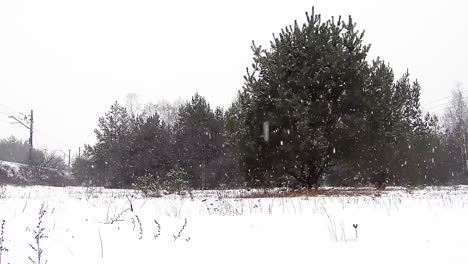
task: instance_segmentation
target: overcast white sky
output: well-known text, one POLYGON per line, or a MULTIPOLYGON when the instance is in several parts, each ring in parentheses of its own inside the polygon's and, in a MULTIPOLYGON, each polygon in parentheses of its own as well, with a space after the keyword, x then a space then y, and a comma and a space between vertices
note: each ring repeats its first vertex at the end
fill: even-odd
POLYGON ((122 101, 127 93, 137 93, 145 101, 156 101, 163 98, 173 100, 179 97, 188 98, 197 91, 206 97, 213 106, 228 106, 242 85, 245 67, 252 64, 251 41, 266 45, 272 39, 272 35, 296 19, 302 23, 305 19, 304 13, 313 7, 326 18, 335 15, 352 15, 359 29, 366 29, 365 41, 372 44, 370 58, 379 56, 389 62, 398 75, 409 69, 413 78, 418 78, 422 85, 422 103, 428 109, 440 112, 457 80, 461 81, 468 90, 468 5, 463 1, 405 1, 401 0, 375 1, 328 0, 316 1, 219 1, 73 0, 1 0, 0 5, 0 138, 13 134, 24 139, 28 139, 28 130, 18 125, 11 125, 6 115, 35 110, 36 139, 37 147, 64 150, 71 148, 73 152, 85 143, 92 143, 99 116, 103 115, 115 100, 122 101))

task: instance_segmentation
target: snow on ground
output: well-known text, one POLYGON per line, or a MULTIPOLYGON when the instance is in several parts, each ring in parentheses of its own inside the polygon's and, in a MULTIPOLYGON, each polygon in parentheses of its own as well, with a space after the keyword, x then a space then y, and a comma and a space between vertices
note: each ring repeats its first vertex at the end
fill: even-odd
POLYGON ((38 216, 42 205, 46 210, 41 223, 46 237, 40 240, 40 246, 43 251, 41 263, 114 263, 340 263, 466 263, 468 256, 466 249, 468 242, 468 187, 418 190, 411 192, 400 190, 389 191, 379 196, 352 196, 238 199, 231 191, 228 196, 215 192, 199 192, 192 196, 183 197, 174 195, 157 198, 145 198, 133 191, 92 188, 15 187, 7 186, 0 190, 0 220, 5 219, 3 246, 9 250, 2 252, 0 263, 31 263, 28 257, 37 260, 37 255, 29 244, 36 245, 34 230, 37 230, 38 216), (357 236, 353 224, 357 224, 357 236))

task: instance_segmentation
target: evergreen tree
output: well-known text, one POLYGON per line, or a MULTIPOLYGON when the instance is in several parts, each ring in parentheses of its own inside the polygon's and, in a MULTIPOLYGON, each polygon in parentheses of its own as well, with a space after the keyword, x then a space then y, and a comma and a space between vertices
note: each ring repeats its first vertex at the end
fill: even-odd
POLYGON ((133 181, 135 177, 145 176, 158 177, 164 176, 172 167, 173 160, 175 156, 172 150, 172 131, 166 124, 161 122, 157 113, 153 113, 153 115, 146 117, 137 117, 132 128, 130 156, 130 169, 133 181))
POLYGON ((385 184, 424 184, 427 180, 430 164, 436 154, 431 151, 437 144, 437 133, 432 132, 435 121, 431 118, 423 119, 420 108, 420 84, 416 81, 411 83, 408 72, 395 82, 392 69, 378 58, 370 65, 367 61, 368 45, 363 45, 363 33, 358 32, 350 16, 347 22, 333 18, 323 23, 320 16, 313 13, 301 27, 297 23, 282 30, 278 37, 274 37, 268 50, 253 44, 254 60, 251 70, 247 69, 244 88, 239 94, 236 102, 229 110, 230 116, 228 121, 229 141, 236 145, 241 171, 250 185, 267 186, 279 185, 292 179, 309 188, 318 186, 321 179, 333 184, 367 184, 371 182, 382 188, 385 184))
POLYGON ((179 109, 178 114, 178 118, 174 126, 175 140, 177 155, 177 163, 186 171, 189 176, 191 186, 195 188, 206 188, 211 185, 212 178, 215 176, 209 168, 210 164, 221 154, 223 141, 221 138, 222 134, 223 119, 221 112, 214 113, 204 98, 198 94, 195 94, 190 101, 182 105, 179 109))
POLYGON ((92 159, 94 169, 96 170, 98 179, 94 179, 106 186, 113 187, 127 187, 131 185, 131 176, 130 163, 131 133, 131 120, 128 115, 126 108, 120 106, 118 102, 115 102, 105 116, 99 118, 98 129, 95 129, 97 141, 94 147, 88 146, 87 150, 92 159))
POLYGON ((363 33, 358 32, 351 18, 346 22, 333 19, 322 23, 321 17, 313 12, 307 18, 307 22, 300 27, 297 23, 284 29, 271 43, 270 50, 253 44, 254 60, 251 71, 247 70, 244 88, 240 94, 237 102, 240 106, 234 137, 239 149, 241 169, 250 185, 270 186, 281 183, 283 175, 290 176, 306 187, 318 186, 321 178, 335 161, 348 155, 351 149, 355 135, 360 133, 359 125, 363 117, 362 109, 363 105, 362 97, 367 78, 368 68, 366 58, 369 47, 363 44, 363 33))
POLYGON ((411 85, 408 72, 395 83, 392 69, 382 61, 378 60, 373 62, 370 73, 369 82, 364 96, 366 101, 365 113, 365 128, 360 139, 361 143, 358 149, 359 156, 353 160, 360 178, 364 183, 371 182, 382 188, 389 181, 393 184, 416 182, 408 178, 416 178, 422 175, 421 166, 422 161, 415 159, 418 155, 415 151, 427 151, 423 146, 429 130, 424 125, 419 104, 420 84, 416 81, 411 85))

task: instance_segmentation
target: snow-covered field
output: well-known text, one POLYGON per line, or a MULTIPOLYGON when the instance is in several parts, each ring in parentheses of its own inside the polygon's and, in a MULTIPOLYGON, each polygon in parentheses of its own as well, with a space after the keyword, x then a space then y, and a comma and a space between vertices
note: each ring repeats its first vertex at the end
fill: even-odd
POLYGON ((34 232, 38 229, 39 213, 42 206, 46 210, 41 222, 44 238, 40 239, 40 247, 43 252, 41 263, 147 263, 417 263, 468 263, 468 187, 429 189, 410 192, 402 190, 393 190, 380 195, 277 198, 236 198, 235 193, 201 192, 185 197, 173 195, 160 198, 145 198, 132 191, 93 188, 11 187, 0 187, 0 221, 5 220, 3 247, 9 251, 2 251, 0 263, 32 263, 29 257, 37 262, 37 254, 31 246, 38 247, 34 232))

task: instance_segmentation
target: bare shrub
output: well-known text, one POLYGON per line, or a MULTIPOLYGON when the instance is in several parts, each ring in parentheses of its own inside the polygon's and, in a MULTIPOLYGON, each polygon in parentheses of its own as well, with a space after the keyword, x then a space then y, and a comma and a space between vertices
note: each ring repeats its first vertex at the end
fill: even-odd
POLYGON ((34 231, 34 243, 30 244, 29 244, 35 253, 34 259, 30 256, 28 257, 32 264, 41 264, 41 262, 43 254, 43 250, 41 247, 41 242, 44 238, 48 238, 47 237, 44 233, 45 229, 42 225, 43 221, 43 218, 46 212, 45 207, 44 209, 44 204, 42 204, 40 210, 39 209, 38 222, 36 228, 34 231))
POLYGON ((0 240, 0 264, 2 263, 2 253, 4 252, 8 252, 8 250, 4 245, 4 232, 5 220, 3 220, 1 225, 0 240))

